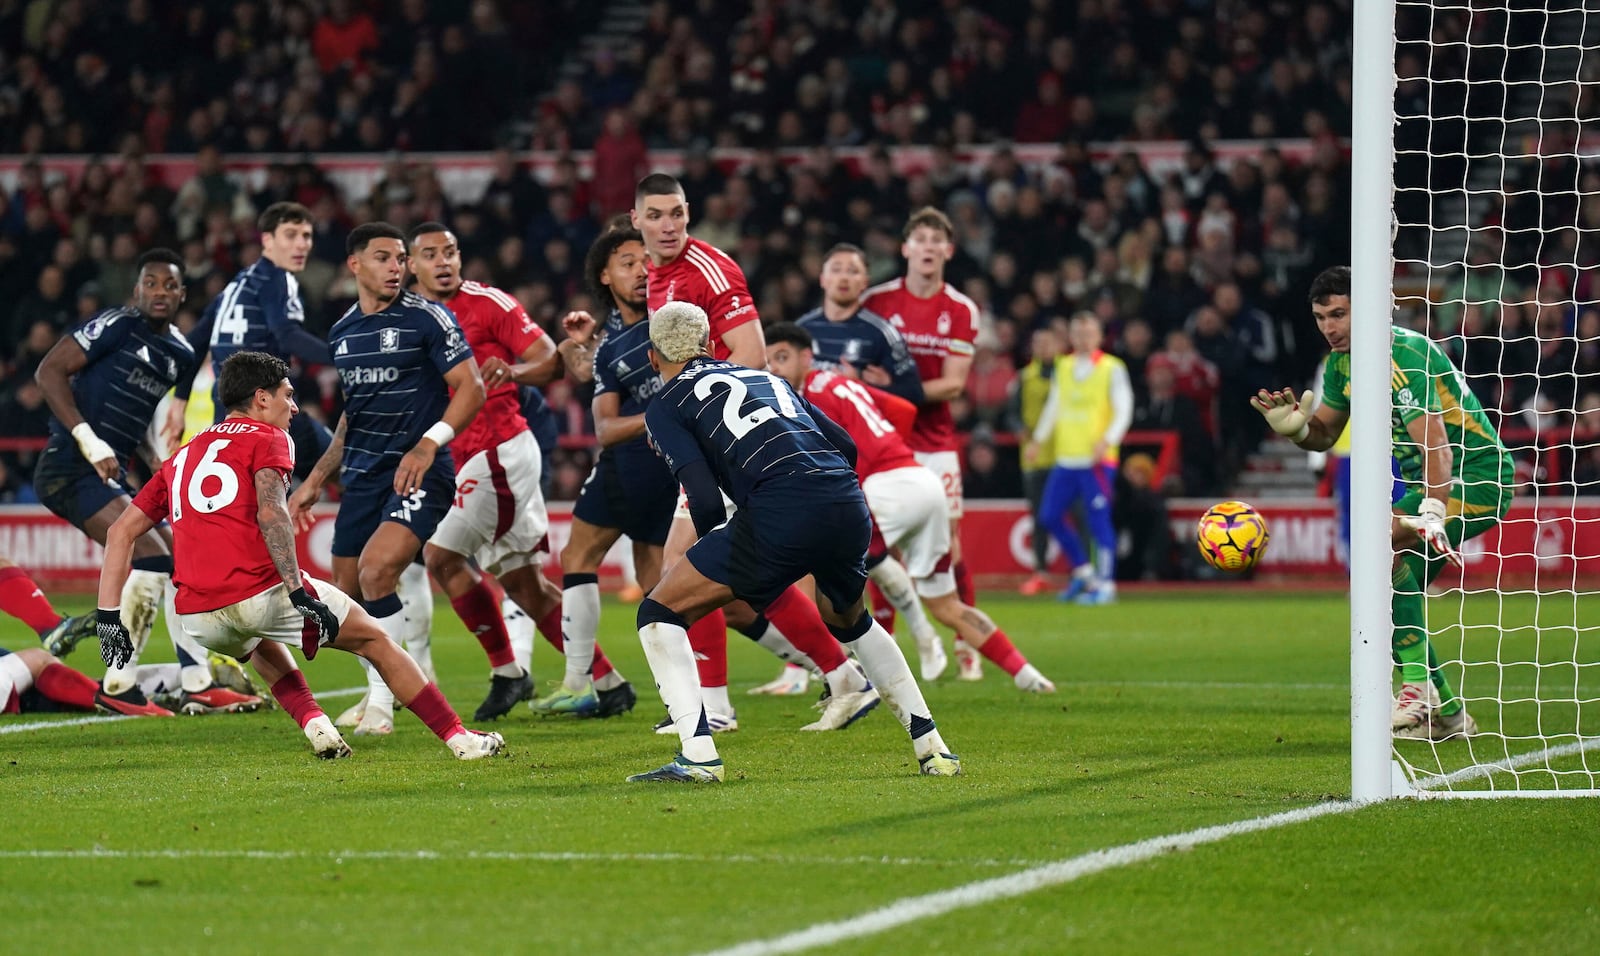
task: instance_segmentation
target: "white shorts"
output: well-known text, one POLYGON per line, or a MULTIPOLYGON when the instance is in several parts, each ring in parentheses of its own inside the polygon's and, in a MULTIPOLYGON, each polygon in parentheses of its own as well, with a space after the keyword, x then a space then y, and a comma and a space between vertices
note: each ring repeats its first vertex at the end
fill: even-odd
MULTIPOLYGON (((250 653, 261 640, 272 640, 299 649, 302 645, 302 637, 307 621, 291 602, 286 586, 280 583, 255 596, 216 610, 179 616, 181 627, 194 639, 209 650, 238 658, 250 653)), ((324 603, 342 624, 350 614, 353 603, 340 589, 302 573, 307 590, 324 603)))
POLYGON ((956 589, 953 575, 949 569, 950 529, 942 484, 933 471, 921 466, 909 466, 871 475, 861 483, 869 509, 886 544, 900 552, 908 573, 922 597, 940 597, 956 589))
POLYGON ((21 695, 33 686, 34 678, 28 665, 20 655, 13 653, 0 658, 0 712, 4 712, 11 706, 13 697, 21 695))
POLYGON ((457 471, 454 503, 429 540, 432 544, 458 554, 474 557, 483 570, 495 575, 541 562, 541 552, 547 550, 548 516, 540 485, 542 458, 532 432, 525 431, 490 450, 476 454, 457 471))
POLYGON ((959 520, 963 514, 963 490, 961 466, 959 454, 954 451, 939 451, 929 452, 915 451, 914 455, 917 461, 938 476, 942 483, 942 490, 947 502, 948 518, 952 520, 959 520))
MULTIPOLYGON (((689 508, 686 491, 680 486, 677 504, 673 519, 691 520, 692 518, 689 508)), ((722 498, 726 517, 730 519, 738 508, 726 494, 722 492, 722 498)))

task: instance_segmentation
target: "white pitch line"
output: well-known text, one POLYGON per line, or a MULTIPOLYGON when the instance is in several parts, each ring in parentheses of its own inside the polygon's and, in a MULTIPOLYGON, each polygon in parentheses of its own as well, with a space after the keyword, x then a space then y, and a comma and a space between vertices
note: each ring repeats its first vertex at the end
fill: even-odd
POLYGON ((313 860, 337 863, 352 861, 446 861, 575 862, 623 863, 774 864, 784 865, 829 866, 877 865, 898 867, 969 866, 994 867, 1037 866, 1042 861, 1021 859, 940 859, 879 856, 831 857, 750 854, 610 853, 551 851, 461 851, 405 850, 383 851, 207 850, 117 850, 96 848, 88 849, 66 849, 0 850, 0 859, 108 860, 223 859, 267 860, 313 860))
MULTIPOLYGON (((18 724, 0 724, 0 735, 122 721, 132 719, 131 715, 98 715, 53 721, 40 721, 18 724)), ((354 687, 331 690, 314 695, 319 699, 328 699, 354 696, 366 693, 367 687, 354 687)))
POLYGON ((1000 877, 973 882, 947 890, 907 898, 849 919, 818 924, 773 938, 753 941, 701 954, 705 956, 765 956, 798 952, 875 934, 924 919, 945 917, 953 910, 977 906, 1017 897, 1115 868, 1142 862, 1160 855, 1218 841, 1241 834, 1262 831, 1356 809, 1360 804, 1345 801, 1324 803, 1291 811, 1164 836, 1093 852, 1000 877))

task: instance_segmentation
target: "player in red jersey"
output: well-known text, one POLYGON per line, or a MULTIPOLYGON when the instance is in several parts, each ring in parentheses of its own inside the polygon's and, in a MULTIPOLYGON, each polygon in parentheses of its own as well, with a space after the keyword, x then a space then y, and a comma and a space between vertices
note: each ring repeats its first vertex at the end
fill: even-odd
MULTIPOLYGON (((428 570, 450 599, 454 609, 482 645, 492 666, 490 692, 473 716, 478 721, 498 718, 534 692, 527 659, 518 660, 496 594, 468 558, 497 579, 511 598, 561 650, 561 590, 541 572, 541 553, 547 550, 548 516, 540 485, 542 455, 521 411, 518 385, 544 386, 562 371, 555 344, 511 296, 499 289, 462 279, 458 238, 443 223, 425 222, 410 230, 408 266, 423 295, 452 309, 479 365, 487 395, 483 409, 450 444, 457 468, 454 503, 423 550, 428 570)), ((631 710, 636 694, 600 651, 596 651, 594 681, 598 704, 594 716, 612 716, 631 710)))
MULTIPOLYGON (((752 368, 765 368, 765 345, 758 314, 739 265, 718 249, 688 235, 689 209, 681 185, 670 175, 654 173, 638 182, 631 224, 640 231, 647 255, 647 309, 652 314, 670 301, 687 301, 706 311, 710 324, 712 356, 752 368)), ((698 661, 707 718, 714 731, 737 729, 736 716, 727 693, 726 627, 728 623, 779 657, 831 675, 847 662, 842 648, 827 630, 814 603, 792 586, 760 614, 739 600, 698 620, 688 633, 698 661)), ((663 573, 682 557, 697 536, 689 516, 686 498, 680 493, 677 512, 664 549, 663 573)), ((844 689, 854 685, 837 676, 828 683, 844 689)), ((668 721, 656 726, 660 734, 676 733, 668 721)), ((818 730, 839 728, 818 726, 819 721, 806 727, 818 730)))
POLYGON ((869 553, 868 564, 884 591, 909 590, 908 574, 932 615, 980 653, 1011 673, 1019 690, 1053 694, 1055 686, 1030 664, 986 613, 960 600, 950 568, 951 543, 941 481, 921 463, 879 404, 880 395, 857 381, 813 367, 812 337, 805 329, 793 323, 779 323, 766 330, 770 371, 788 381, 796 391, 849 433, 857 448, 856 470, 869 508, 883 545, 896 549, 904 558, 905 568, 898 573, 902 580, 883 579, 877 569, 901 567, 883 560, 884 550, 869 553))
POLYGON ((286 430, 297 409, 285 362, 262 352, 241 352, 229 357, 219 375, 219 396, 229 416, 196 436, 161 467, 109 531, 99 591, 98 632, 107 666, 121 666, 132 654, 132 642, 117 605, 130 570, 133 541, 160 522, 170 520, 175 544, 176 608, 184 631, 208 649, 249 661, 282 706, 297 720, 320 758, 344 757, 352 752, 314 699, 285 645, 300 646, 309 660, 321 647, 330 645, 364 658, 378 670, 395 693, 461 760, 492 756, 504 748, 500 735, 468 731, 438 689, 366 611, 336 588, 299 571, 286 493, 293 468, 293 447, 286 430))
MULTIPOLYGON (((907 262, 907 275, 867 290, 861 307, 888 319, 901 333, 917 363, 925 396, 908 441, 918 460, 940 477, 948 505, 953 573, 962 603, 975 604, 975 590, 961 553, 959 525, 962 514, 962 479, 953 420, 948 403, 965 389, 973 358, 980 317, 977 304, 944 281, 944 268, 955 252, 953 227, 947 216, 935 208, 925 207, 912 213, 903 230, 902 254, 907 262)), ((980 656, 958 636, 956 643, 959 678, 966 680, 982 679, 980 656)))

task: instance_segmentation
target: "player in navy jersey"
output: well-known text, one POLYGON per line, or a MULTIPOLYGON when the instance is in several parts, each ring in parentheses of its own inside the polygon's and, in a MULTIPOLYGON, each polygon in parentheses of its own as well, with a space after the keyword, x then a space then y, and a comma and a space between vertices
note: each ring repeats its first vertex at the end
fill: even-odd
MULTIPOLYGON (((349 594, 360 594, 366 608, 396 642, 404 640, 403 606, 395 590, 400 577, 452 505, 456 471, 447 446, 456 433, 466 428, 485 401, 485 390, 467 340, 448 309, 402 288, 406 259, 405 234, 386 222, 359 225, 347 239, 347 265, 357 281, 359 301, 330 329, 330 344, 344 394, 344 411, 329 448, 289 501, 298 524, 306 526, 324 484, 338 472, 343 488, 332 544, 334 585, 349 594)), ((358 733, 389 733, 392 729, 393 696, 373 685, 358 733)))
MULTIPOLYGON (((34 480, 40 502, 103 546, 110 527, 133 501, 122 470, 136 453, 154 470, 162 463, 145 438, 161 399, 195 361, 192 348, 169 324, 184 299, 182 259, 170 250, 156 249, 141 255, 131 306, 105 310, 60 340, 40 363, 35 375, 52 413, 50 441, 40 458, 34 480)), ((102 709, 123 714, 171 714, 148 702, 138 687, 137 660, 165 598, 173 593, 171 532, 163 527, 139 536, 133 547, 132 568, 120 602, 135 651, 124 666, 108 669, 96 702, 102 709)), ((257 709, 261 699, 215 686, 205 650, 183 633, 168 600, 167 626, 182 666, 181 706, 186 712, 203 713, 257 709)))
MULTIPOLYGON (((239 273, 209 305, 187 338, 199 361, 177 384, 174 399, 170 404, 162 434, 167 448, 176 448, 182 441, 187 404, 195 377, 208 351, 217 371, 230 355, 246 350, 264 352, 286 361, 292 357, 307 365, 329 365, 329 348, 323 340, 303 327, 304 313, 296 275, 304 269, 312 244, 312 215, 306 207, 294 202, 278 202, 268 207, 257 220, 262 250, 260 258, 239 273)), ((332 441, 328 429, 310 415, 300 414, 291 421, 290 434, 296 445, 297 471, 303 476, 332 441)), ((214 421, 221 421, 226 413, 213 386, 214 421)))
POLYGON ((911 736, 922 774, 959 774, 961 762, 947 750, 899 647, 865 609, 863 598, 870 518, 852 466, 856 448, 846 432, 797 396, 787 382, 769 373, 709 357, 709 320, 702 308, 676 301, 656 310, 650 321, 651 361, 666 383, 645 412, 647 434, 687 493, 691 518, 700 537, 641 604, 637 617, 641 641, 683 749, 671 763, 628 780, 703 783, 722 781, 723 770, 696 686, 697 672, 686 629, 696 619, 739 598, 761 611, 805 574, 814 576, 822 618, 838 641, 852 645, 864 669, 911 736), (739 508, 730 518, 721 500, 724 491, 739 508))
POLYGON ((645 251, 639 232, 629 226, 613 226, 597 239, 586 256, 584 273, 595 298, 612 306, 597 345, 594 319, 586 312, 569 313, 562 322, 570 337, 562 345, 563 358, 574 379, 594 382, 593 414, 600 453, 574 507, 569 541, 559 557, 563 573, 562 624, 566 670, 561 689, 535 703, 535 709, 547 713, 579 712, 593 696, 585 697, 591 674, 604 666, 594 652, 602 607, 597 572, 605 555, 624 533, 631 538, 638 579, 646 590, 659 580, 662 551, 675 509, 678 490, 675 479, 645 442, 643 412, 662 382, 650 363, 646 299, 645 251))
POLYGON ((861 297, 870 283, 864 251, 850 243, 839 243, 829 250, 824 259, 820 279, 824 295, 822 306, 800 317, 796 322, 811 335, 816 366, 865 382, 920 405, 925 398, 916 363, 899 331, 886 319, 861 307, 861 297))

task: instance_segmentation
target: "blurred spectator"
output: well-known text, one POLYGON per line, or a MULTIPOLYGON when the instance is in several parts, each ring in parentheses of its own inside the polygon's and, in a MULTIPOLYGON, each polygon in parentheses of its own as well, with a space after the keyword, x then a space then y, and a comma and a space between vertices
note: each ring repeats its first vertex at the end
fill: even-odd
POLYGON ((1146 382, 1147 398, 1134 409, 1133 430, 1176 431, 1180 442, 1179 473, 1167 476, 1166 493, 1199 496, 1214 493, 1216 476, 1214 443, 1198 407, 1191 398, 1178 392, 1177 365, 1159 353, 1148 365, 1146 382))
POLYGON ((972 432, 966 448, 963 479, 963 491, 966 496, 974 498, 1020 498, 1023 489, 1017 469, 1010 456, 1001 455, 995 443, 993 433, 987 426, 981 426, 972 432))
POLYGON ((1122 462, 1113 504, 1114 523, 1118 531, 1116 574, 1119 581, 1171 580, 1179 576, 1172 555, 1174 545, 1165 497, 1153 484, 1155 464, 1148 454, 1134 453, 1122 462))

